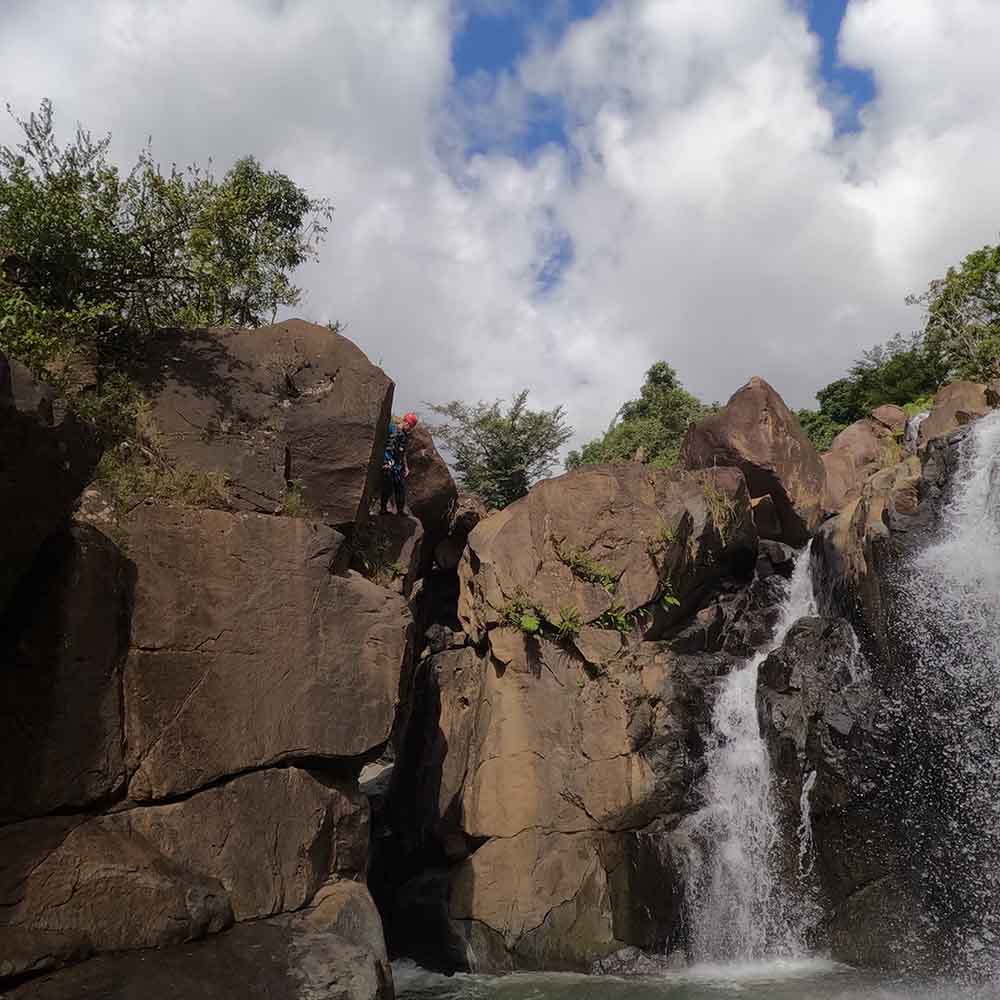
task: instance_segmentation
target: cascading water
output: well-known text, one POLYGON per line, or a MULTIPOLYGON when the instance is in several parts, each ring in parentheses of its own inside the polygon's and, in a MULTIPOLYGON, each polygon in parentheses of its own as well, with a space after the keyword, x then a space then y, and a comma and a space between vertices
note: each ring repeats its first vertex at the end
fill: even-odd
POLYGON ((742 961, 798 954, 803 950, 794 901, 785 892, 773 864, 772 851, 780 832, 778 815, 772 795, 769 755, 758 725, 756 692, 759 667, 770 651, 779 646, 796 620, 816 612, 807 549, 797 560, 770 646, 727 677, 713 712, 713 739, 707 751, 707 770, 701 789, 705 805, 683 825, 690 845, 686 876, 686 906, 689 921, 688 952, 694 961, 742 961))
POLYGON ((898 803, 908 827, 917 883, 936 920, 955 942, 952 950, 964 967, 996 967, 1000 943, 1000 412, 976 422, 963 443, 960 463, 944 513, 940 540, 913 559, 904 579, 905 604, 896 623, 900 638, 909 642, 914 662, 903 697, 904 728, 900 748, 898 803))

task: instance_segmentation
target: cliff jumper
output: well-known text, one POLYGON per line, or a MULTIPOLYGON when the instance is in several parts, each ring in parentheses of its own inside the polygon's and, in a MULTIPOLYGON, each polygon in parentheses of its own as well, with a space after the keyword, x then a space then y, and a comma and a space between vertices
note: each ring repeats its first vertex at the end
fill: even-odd
POLYGON ((381 514, 387 514, 390 496, 394 498, 396 515, 405 514, 406 486, 406 479, 409 475, 406 451, 409 433, 418 421, 416 415, 411 412, 405 415, 399 425, 390 421, 383 458, 383 476, 381 494, 381 514))

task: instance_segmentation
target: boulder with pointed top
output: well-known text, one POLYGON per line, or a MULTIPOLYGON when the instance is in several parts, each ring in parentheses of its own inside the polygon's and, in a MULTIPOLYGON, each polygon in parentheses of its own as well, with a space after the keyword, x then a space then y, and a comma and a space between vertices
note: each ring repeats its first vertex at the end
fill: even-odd
POLYGON ((690 427, 682 445, 681 460, 689 470, 728 466, 740 469, 745 477, 752 498, 771 495, 781 526, 780 540, 796 547, 802 546, 822 521, 825 483, 824 467, 815 448, 777 392, 763 379, 755 377, 733 395, 721 411, 690 427))

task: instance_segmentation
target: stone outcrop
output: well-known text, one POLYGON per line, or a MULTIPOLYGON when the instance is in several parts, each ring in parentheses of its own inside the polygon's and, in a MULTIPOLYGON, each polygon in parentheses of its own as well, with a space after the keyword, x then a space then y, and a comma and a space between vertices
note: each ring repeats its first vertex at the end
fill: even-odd
POLYGON ((453 515, 458 499, 458 493, 447 464, 437 451, 430 430, 419 422, 410 433, 407 449, 407 463, 411 473, 407 481, 407 505, 411 513, 420 520, 424 530, 425 548, 424 568, 429 568, 436 546, 446 538, 451 528, 453 515))
POLYGON ((539 484, 526 497, 481 522, 472 532, 458 572, 462 583, 458 613, 468 634, 477 642, 487 637, 495 654, 503 661, 511 644, 509 621, 511 608, 529 607, 553 626, 572 612, 582 625, 595 623, 608 627, 609 615, 619 620, 649 607, 648 621, 658 621, 654 607, 667 601, 668 609, 696 600, 701 591, 728 572, 750 576, 756 555, 756 534, 745 484, 739 471, 723 468, 692 473, 631 465, 591 466, 539 484))
POLYGON ((4 526, 3 539, 0 543, 0 613, 8 601, 19 579, 28 569, 43 542, 69 515, 78 496, 91 477, 100 457, 101 449, 92 430, 67 411, 51 390, 37 382, 23 366, 0 355, 0 368, 4 373, 0 390, 0 516, 4 526))
POLYGON ((930 413, 919 429, 919 445, 923 447, 933 440, 948 434, 960 427, 968 424, 989 412, 992 408, 987 398, 987 387, 978 383, 959 381, 944 386, 936 393, 930 413))
POLYGON ((752 498, 771 496, 781 526, 779 540, 799 548, 817 528, 822 518, 825 478, 823 465, 813 445, 777 392, 763 379, 755 377, 733 395, 721 411, 690 427, 682 444, 681 461, 689 470, 731 466, 743 471, 752 498))
POLYGON ((439 569, 446 571, 455 570, 459 564, 469 536, 475 527, 489 515, 483 500, 474 494, 464 493, 458 496, 454 510, 450 528, 446 537, 435 546, 434 553, 434 560, 439 569))
POLYGON ((352 342, 325 327, 296 319, 253 330, 217 329, 160 334, 151 342, 144 369, 137 375, 152 403, 151 413, 164 455, 175 463, 227 474, 231 503, 240 510, 275 512, 290 482, 298 485, 308 509, 325 522, 349 528, 368 512, 369 499, 378 492, 382 455, 392 401, 393 384, 352 342))
POLYGON ((351 565, 353 569, 382 586, 409 597, 422 571, 426 538, 421 522, 414 517, 391 514, 378 514, 358 524, 351 539, 351 565))
POLYGON ((783 815, 784 874, 790 886, 811 878, 821 915, 815 926, 814 944, 829 949, 834 958, 855 965, 901 971, 941 967, 939 931, 923 893, 912 850, 913 817, 906 804, 908 776, 901 773, 900 728, 905 721, 898 700, 886 694, 872 676, 849 624, 841 619, 802 619, 762 665, 758 683, 758 701, 763 733, 768 741, 783 815), (809 806, 811 841, 800 854, 803 794, 809 806))
POLYGON ((270 1000, 300 1000, 304 998, 337 996, 338 1000, 392 1000, 393 988, 378 915, 364 887, 351 882, 330 886, 330 894, 315 911, 321 918, 305 914, 244 924, 214 938, 161 951, 99 957, 83 965, 49 977, 29 981, 5 994, 13 1000, 122 1000, 140 996, 147 1000, 218 1000, 223 997, 266 997, 270 1000))
POLYGON ((86 807, 110 800, 124 783, 121 671, 128 644, 131 579, 129 564, 109 539, 88 525, 75 524, 46 541, 32 571, 20 581, 0 635, 0 751, 11 764, 0 778, 0 823, 86 807))
POLYGON ((908 418, 906 412, 902 407, 892 404, 885 404, 875 408, 871 413, 871 418, 897 436, 901 436, 905 430, 908 418))
POLYGON ((404 601, 359 576, 332 576, 344 540, 333 528, 299 519, 148 506, 141 508, 130 527, 130 554, 137 571, 131 650, 125 670, 125 718, 130 797, 140 800, 176 795, 202 787, 225 775, 302 758, 353 758, 375 750, 389 738, 398 699, 400 675, 409 653, 412 624, 404 601))

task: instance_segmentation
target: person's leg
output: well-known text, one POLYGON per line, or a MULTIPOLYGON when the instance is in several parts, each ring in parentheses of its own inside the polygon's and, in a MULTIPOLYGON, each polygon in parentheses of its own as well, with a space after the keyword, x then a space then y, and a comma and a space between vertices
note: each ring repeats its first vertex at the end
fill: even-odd
POLYGON ((382 474, 381 491, 381 514, 388 514, 388 503, 393 491, 393 484, 391 471, 384 469, 382 474))
POLYGON ((401 515, 405 514, 406 494, 406 486, 404 478, 400 477, 395 485, 395 498, 396 514, 401 515))

